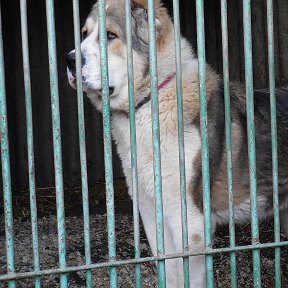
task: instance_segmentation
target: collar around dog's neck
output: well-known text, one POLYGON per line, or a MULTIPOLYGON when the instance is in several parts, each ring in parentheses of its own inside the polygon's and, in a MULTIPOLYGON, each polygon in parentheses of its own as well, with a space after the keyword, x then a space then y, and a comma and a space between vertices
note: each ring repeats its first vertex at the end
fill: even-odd
MULTIPOLYGON (((135 112, 151 100, 151 91, 148 96, 144 97, 135 107, 135 112)), ((175 74, 174 72, 173 74, 169 76, 159 85, 158 86, 158 91, 165 87, 173 78, 174 78, 175 74)), ((128 120, 129 116, 129 112, 123 111, 122 112, 126 117, 128 120)))

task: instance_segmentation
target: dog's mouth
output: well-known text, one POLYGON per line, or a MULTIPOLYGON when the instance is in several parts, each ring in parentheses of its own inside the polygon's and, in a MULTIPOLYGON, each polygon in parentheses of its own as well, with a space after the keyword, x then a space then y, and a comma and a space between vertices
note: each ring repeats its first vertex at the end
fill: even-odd
MULTIPOLYGON (((115 90, 115 88, 111 86, 109 86, 109 96, 115 96, 113 94, 115 90)), ((94 91, 100 96, 98 97, 102 98, 103 91, 101 90, 103 89, 98 89, 94 91)))
POLYGON ((73 89, 77 89, 77 81, 75 73, 73 72, 67 67, 67 75, 68 81, 70 85, 73 89))
MULTIPOLYGON (((101 98, 102 96, 102 89, 97 89, 94 84, 89 82, 85 76, 82 76, 82 79, 83 91, 86 92, 89 90, 96 92, 101 98)), ((71 87, 76 90, 77 88, 77 78, 75 72, 70 70, 71 69, 67 69, 68 73, 68 80, 71 87)), ((109 96, 114 96, 115 88, 114 86, 109 86, 109 96)))

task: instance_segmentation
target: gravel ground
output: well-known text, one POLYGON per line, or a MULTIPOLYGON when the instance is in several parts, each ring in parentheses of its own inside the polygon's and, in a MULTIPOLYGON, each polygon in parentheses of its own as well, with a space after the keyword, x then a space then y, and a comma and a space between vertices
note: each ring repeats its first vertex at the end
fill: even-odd
MULTIPOLYGON (((39 190, 37 195, 38 203, 38 213, 39 245, 41 269, 58 268, 57 225, 57 220, 55 214, 55 192, 52 188, 48 190, 39 190)), ((18 194, 13 199, 14 214, 15 218, 14 224, 16 272, 25 272, 33 270, 33 258, 31 232, 31 225, 29 213, 29 193, 18 194)), ((83 223, 81 201, 81 189, 76 189, 65 194, 67 246, 67 258, 69 266, 85 265, 84 248, 83 223)), ((108 258, 107 224, 105 210, 105 188, 101 182, 95 191, 90 190, 90 226, 92 263, 98 263, 106 262, 108 258)), ((117 259, 132 259, 134 250, 133 241, 133 221, 131 204, 126 191, 126 187, 122 182, 116 183, 117 189, 115 194, 117 259)), ((253 287, 252 257, 250 251, 237 252, 237 283, 240 288, 253 287)), ((214 256, 214 275, 216 288, 230 288, 230 264, 229 253, 225 254, 218 254, 214 256)), ((275 287, 274 249, 262 249, 261 256, 262 287, 275 287)), ((135 269, 131 264, 117 268, 119 287, 131 288, 135 286, 135 269)), ((146 263, 142 266, 142 287, 157 287, 157 270, 154 264, 146 263)), ((6 274, 4 218, 0 208, 0 274, 6 274)), ((93 287, 109 287, 109 269, 93 269, 93 287)), ((218 227, 214 240, 214 248, 229 247, 229 231, 228 226, 218 227)), ((250 225, 236 226, 236 245, 249 245, 251 241, 251 234, 250 225)), ((273 221, 260 224, 260 239, 261 243, 273 242, 273 221)), ((281 248, 281 265, 282 287, 288 287, 288 276, 287 272, 288 254, 287 248, 281 248)), ((75 272, 69 274, 69 287, 85 287, 85 272, 75 272)), ((59 275, 51 275, 42 277, 42 287, 49 288, 59 287, 59 275)), ((142 225, 141 228, 141 257, 152 256, 142 225)), ((17 287, 24 288, 33 287, 33 279, 24 279, 17 281, 17 287)), ((0 282, 0 288, 7 287, 7 283, 0 282)), ((286 240, 281 234, 282 240, 286 240)))
MULTIPOLYGON (((51 215, 48 217, 44 217, 38 220, 41 269, 57 268, 58 259, 57 242, 57 224, 55 216, 51 215)), ((31 229, 31 224, 29 220, 17 219, 14 224, 15 238, 15 244, 16 270, 20 272, 32 271, 33 267, 33 261, 32 246, 30 233, 31 229)), ((83 221, 82 217, 70 216, 66 218, 67 236, 67 257, 69 266, 84 265, 83 221)), ((92 261, 95 263, 107 261, 107 243, 106 214, 102 215, 92 215, 90 219, 91 223, 91 239, 92 261)), ((117 255, 118 259, 129 259, 133 258, 133 233, 132 216, 126 215, 116 215, 116 222, 117 248, 117 255)), ((252 261, 251 252, 242 252, 237 254, 237 263, 238 287, 253 287, 252 261)), ((230 275, 229 254, 215 255, 214 262, 215 287, 230 287, 230 275)), ((262 253, 262 287, 275 287, 274 274, 274 253, 273 249, 265 249, 262 253)), ((131 264, 118 268, 118 277, 119 287, 134 287, 135 279, 135 271, 131 264)), ((142 279, 143 287, 157 287, 157 274, 155 266, 149 263, 142 266, 142 279)), ((109 287, 109 273, 108 269, 93 270, 93 279, 94 287, 109 287)), ((226 247, 228 244, 228 228, 221 226, 214 240, 214 247, 226 247)), ((85 287, 85 272, 74 272, 69 275, 70 287, 85 287)), ((4 231, 1 231, 0 238, 0 274, 5 273, 6 269, 5 244, 5 238, 4 231)), ((237 244, 242 245, 249 244, 249 226, 237 227, 237 244)), ((49 288, 59 287, 59 276, 46 276, 42 278, 43 287, 49 288)), ((273 241, 273 228, 270 223, 265 223, 261 228, 261 236, 269 240, 273 241)), ((287 261, 287 252, 282 248, 282 287, 288 287, 288 282, 285 263, 285 257, 287 261)), ((151 255, 148 243, 141 227, 141 252, 143 257, 151 255)), ((33 287, 33 283, 31 279, 18 281, 17 287, 33 287)), ((0 219, 0 227, 4 227, 4 220, 2 216, 0 219)), ((3 282, 0 287, 8 287, 3 282)))
MULTIPOLYGON (((48 216, 38 220, 39 234, 39 245, 41 269, 46 269, 57 268, 58 261, 57 234, 57 220, 55 216, 48 216)), ((33 255, 31 235, 31 222, 19 219, 14 222, 16 270, 19 272, 25 272, 33 270, 33 255)), ((76 217, 66 217, 67 247, 67 254, 68 266, 85 265, 83 234, 83 218, 74 216, 76 217)), ((93 263, 106 262, 108 259, 106 220, 106 215, 93 215, 90 217, 91 229, 91 245, 92 259, 93 263)), ((131 225, 133 218, 127 215, 116 216, 117 255, 117 259, 133 259, 133 225, 131 225)), ((129 264, 118 269, 118 279, 119 287, 134 287, 135 270, 129 264)), ((154 265, 149 263, 142 266, 143 287, 156 287, 156 270, 154 265)), ((109 287, 109 269, 97 269, 93 271, 93 287, 109 287)), ((77 272, 69 274, 69 287, 85 287, 85 272, 77 272)), ((6 270, 5 241, 4 231, 1 231, 0 240, 0 274, 4 274, 6 270)), ((45 276, 43 279, 43 287, 52 288, 59 287, 59 276, 45 276)), ((141 252, 143 257, 151 255, 148 243, 145 237, 141 237, 141 252)), ((33 287, 33 281, 24 279, 18 282, 17 287, 33 287)), ((4 220, 2 216, 0 223, 0 227, 4 227, 4 220)), ((0 288, 5 287, 6 284, 0 283, 0 288)))

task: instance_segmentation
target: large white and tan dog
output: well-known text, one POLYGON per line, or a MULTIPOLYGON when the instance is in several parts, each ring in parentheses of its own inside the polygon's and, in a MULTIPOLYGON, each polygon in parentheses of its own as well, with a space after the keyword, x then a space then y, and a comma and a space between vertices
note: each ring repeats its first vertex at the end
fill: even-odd
MULTIPOLYGON (((159 107, 162 171, 165 247, 166 254, 182 252, 181 206, 178 151, 178 138, 175 67, 175 48, 173 23, 161 3, 157 0, 156 7, 159 107)), ((156 255, 155 200, 154 188, 150 90, 149 59, 149 44, 147 6, 147 0, 132 0, 132 33, 135 91, 139 190, 139 208, 145 229, 153 254, 156 255)), ((204 229, 202 193, 200 122, 199 118, 198 63, 188 42, 183 37, 181 41, 182 53, 182 61, 185 144, 189 237, 189 249, 197 251, 204 249, 204 229)), ((128 96, 127 62, 125 23, 125 0, 106 0, 109 79, 112 132, 122 164, 130 194, 132 196, 129 120, 127 116, 129 111, 128 96)), ((214 233, 216 223, 228 223, 228 199, 226 165, 224 114, 224 106, 222 81, 207 65, 207 98, 212 206, 212 225, 214 233)), ((245 92, 242 86, 231 83, 230 89, 232 117, 235 219, 238 223, 250 221, 249 173, 246 128, 245 92)), ((258 190, 258 207, 260 219, 273 214, 270 117, 269 94, 255 93, 255 112, 258 190)), ((84 90, 98 110, 102 108, 99 39, 98 6, 96 2, 82 30, 84 39, 81 45, 83 85, 84 90)), ((288 232, 288 215, 285 210, 287 206, 288 174, 288 98, 280 95, 277 104, 279 172, 279 198, 283 231, 288 232)), ((203 287, 205 283, 205 258, 200 256, 190 258, 190 287, 203 287)), ((182 260, 166 260, 167 287, 183 287, 183 277, 182 260)), ((75 68, 75 55, 73 50, 67 57, 69 82, 72 87, 76 89, 75 68)))

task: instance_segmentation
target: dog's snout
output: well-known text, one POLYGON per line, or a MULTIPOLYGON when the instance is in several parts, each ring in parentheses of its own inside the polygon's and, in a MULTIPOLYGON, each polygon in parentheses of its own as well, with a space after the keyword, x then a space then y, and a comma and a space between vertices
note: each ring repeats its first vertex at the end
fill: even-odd
POLYGON ((110 86, 109 87, 109 95, 112 95, 115 89, 114 87, 110 86))
POLYGON ((75 53, 73 52, 69 52, 71 53, 67 54, 66 60, 67 62, 67 66, 69 69, 69 70, 73 72, 74 71, 75 73, 76 68, 75 53))
MULTIPOLYGON (((76 70, 76 59, 75 52, 70 52, 67 56, 66 60, 67 62, 67 66, 71 72, 75 72, 76 70)), ((85 63, 85 62, 82 52, 81 54, 81 66, 83 67, 85 63)))

